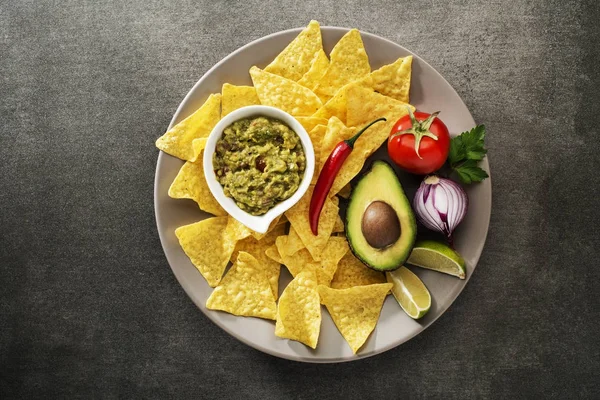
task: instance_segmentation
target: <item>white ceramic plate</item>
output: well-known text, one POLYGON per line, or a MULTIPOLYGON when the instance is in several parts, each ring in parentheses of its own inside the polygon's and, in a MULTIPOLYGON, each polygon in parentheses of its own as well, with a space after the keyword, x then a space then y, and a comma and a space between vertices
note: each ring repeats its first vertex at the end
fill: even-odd
MULTIPOLYGON (((371 356, 393 348, 415 336, 440 317, 462 291, 475 268, 483 248, 488 230, 491 208, 491 182, 489 178, 482 183, 469 186, 467 190, 470 200, 470 206, 466 217, 456 232, 455 246, 467 263, 467 279, 463 280, 425 269, 411 268, 423 281, 432 294, 432 305, 428 314, 419 321, 412 320, 405 314, 392 296, 388 296, 383 307, 377 327, 358 354, 354 356, 324 308, 321 331, 317 349, 313 350, 300 343, 276 337, 274 333, 274 322, 253 318, 245 318, 206 309, 205 303, 212 290, 181 249, 174 232, 177 227, 210 217, 198 209, 197 204, 191 200, 176 200, 167 196, 168 189, 184 162, 161 152, 157 162, 154 199, 158 231, 166 257, 176 277, 188 295, 208 318, 237 339, 259 350, 279 357, 306 362, 337 362, 354 360, 371 356)), ((440 116, 454 136, 476 125, 467 108, 456 92, 443 77, 422 59, 399 45, 372 34, 360 32, 373 69, 392 62, 398 58, 412 54, 414 58, 412 68, 411 102, 417 109, 430 112, 441 110, 440 116)), ((220 93, 222 84, 226 82, 239 85, 252 85, 248 70, 253 64, 264 68, 302 29, 292 29, 267 36, 238 49, 213 67, 196 83, 179 106, 169 126, 173 126, 201 106, 210 93, 220 93)), ((327 54, 348 29, 322 26, 323 45, 327 54)), ((396 170, 410 200, 420 180, 396 170)), ((280 288, 280 293, 291 278, 283 267, 280 288)), ((374 155, 374 158, 387 158, 385 146, 374 155)), ((486 158, 481 166, 490 172, 486 158)))

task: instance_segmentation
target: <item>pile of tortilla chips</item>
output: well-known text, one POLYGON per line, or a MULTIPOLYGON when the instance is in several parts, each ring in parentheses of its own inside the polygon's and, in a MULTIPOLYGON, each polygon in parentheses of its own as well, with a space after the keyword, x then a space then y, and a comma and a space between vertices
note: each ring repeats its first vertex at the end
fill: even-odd
POLYGON ((328 55, 323 51, 320 27, 317 21, 313 21, 266 67, 253 66, 249 71, 254 86, 240 86, 224 83, 221 94, 214 94, 195 112, 166 132, 156 143, 157 147, 167 153, 186 161, 169 189, 169 197, 193 200, 203 210, 215 216, 176 229, 175 233, 185 253, 214 290, 207 301, 207 308, 242 316, 275 320, 274 331, 277 336, 298 341, 316 349, 321 325, 321 303, 325 306, 339 330, 355 354, 361 348, 377 324, 382 305, 391 287, 382 273, 371 270, 354 257, 343 234, 344 226, 339 214, 339 199, 350 196, 350 183, 362 169, 367 158, 385 142, 394 123, 414 107, 408 104, 412 57, 408 56, 372 71, 359 31, 354 29, 343 36, 328 55), (360 128, 376 118, 386 117, 388 122, 374 125, 358 139, 352 152, 336 178, 320 216, 318 236, 313 235, 309 225, 308 212, 313 186, 298 203, 273 223, 266 234, 255 233, 227 214, 213 197, 204 178, 202 155, 207 137, 220 118, 241 107, 259 104, 277 107, 296 117, 309 133, 315 150, 316 168, 314 184, 325 161, 337 143, 352 136, 360 128), (280 294, 279 277, 282 263, 294 278, 280 294))

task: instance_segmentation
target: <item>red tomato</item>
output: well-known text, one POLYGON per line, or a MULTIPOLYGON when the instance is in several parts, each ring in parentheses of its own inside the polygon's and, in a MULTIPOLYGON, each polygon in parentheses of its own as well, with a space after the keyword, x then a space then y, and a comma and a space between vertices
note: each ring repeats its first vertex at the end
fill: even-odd
POLYGON ((398 120, 392 129, 388 142, 388 152, 391 159, 400 167, 412 173, 422 175, 433 173, 442 167, 447 158, 450 146, 450 136, 446 126, 437 116, 439 112, 431 114, 420 112, 415 112, 413 117, 411 113, 398 120))

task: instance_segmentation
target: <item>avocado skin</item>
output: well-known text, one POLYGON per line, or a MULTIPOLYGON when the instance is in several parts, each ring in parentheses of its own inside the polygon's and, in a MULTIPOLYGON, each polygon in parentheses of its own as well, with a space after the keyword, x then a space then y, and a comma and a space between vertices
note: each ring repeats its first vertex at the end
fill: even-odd
POLYGON ((369 268, 378 271, 390 271, 400 268, 408 258, 415 243, 417 230, 416 219, 410 203, 406 196, 399 180, 390 164, 382 160, 375 160, 354 187, 349 198, 348 209, 346 215, 346 234, 350 248, 354 255, 369 268), (386 202, 396 211, 401 227, 401 236, 394 244, 382 249, 373 248, 367 242, 362 232, 361 224, 364 211, 371 202, 380 200, 386 202))

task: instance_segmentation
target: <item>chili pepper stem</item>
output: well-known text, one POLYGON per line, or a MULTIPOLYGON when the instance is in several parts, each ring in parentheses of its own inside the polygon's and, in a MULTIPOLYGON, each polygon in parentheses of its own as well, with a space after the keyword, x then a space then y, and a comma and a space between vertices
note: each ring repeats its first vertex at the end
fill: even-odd
POLYGON ((381 121, 387 121, 386 118, 382 117, 373 121, 360 130, 359 132, 352 137, 344 141, 352 148, 353 148, 354 144, 356 141, 362 134, 364 132, 370 127, 374 124, 381 121))

